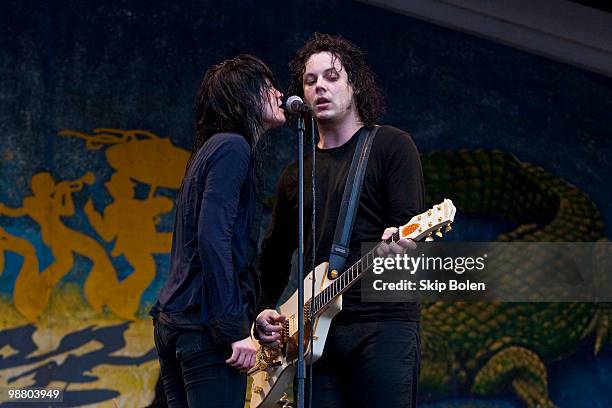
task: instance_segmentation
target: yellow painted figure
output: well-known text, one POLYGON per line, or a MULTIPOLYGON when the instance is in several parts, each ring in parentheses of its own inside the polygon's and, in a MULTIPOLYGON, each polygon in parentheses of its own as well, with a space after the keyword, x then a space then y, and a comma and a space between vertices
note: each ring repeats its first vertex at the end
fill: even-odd
POLYGON ((43 242, 49 247, 54 259, 53 263, 40 273, 20 273, 17 279, 14 295, 15 304, 19 311, 30 320, 34 320, 40 315, 47 303, 54 287, 74 267, 74 254, 82 255, 91 261, 92 266, 84 285, 84 293, 86 301, 97 311, 101 311, 104 305, 120 317, 128 318, 125 314, 124 302, 117 294, 118 283, 115 271, 103 247, 90 237, 66 226, 61 218, 75 215, 75 210, 72 194, 81 191, 85 184, 92 184, 96 178, 89 172, 79 179, 57 183, 48 172, 42 172, 33 176, 31 180, 32 195, 24 198, 22 208, 9 208, 1 204, 0 214, 14 217, 29 216, 39 224, 43 242), (33 293, 36 287, 36 300, 31 302, 33 293))
POLYGON ((119 291, 118 296, 123 300, 122 315, 132 316, 137 312, 142 294, 155 277, 156 269, 153 253, 170 253, 172 234, 157 232, 156 227, 159 221, 159 216, 172 210, 173 204, 170 199, 163 197, 157 197, 140 200, 134 198, 134 184, 127 175, 116 172, 106 184, 107 190, 115 200, 105 208, 102 215, 95 210, 91 199, 86 203, 84 210, 92 226, 104 240, 110 242, 115 240, 115 245, 111 254, 114 258, 123 254, 134 270, 128 277, 119 283, 119 291))

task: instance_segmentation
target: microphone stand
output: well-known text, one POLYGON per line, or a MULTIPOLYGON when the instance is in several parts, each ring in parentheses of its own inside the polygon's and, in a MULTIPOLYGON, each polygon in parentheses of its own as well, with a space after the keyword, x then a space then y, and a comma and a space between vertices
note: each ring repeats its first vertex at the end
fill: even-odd
POLYGON ((303 138, 305 127, 305 122, 301 113, 298 117, 297 127, 298 145, 298 272, 298 339, 297 377, 297 408, 304 408, 305 373, 304 350, 304 252, 304 177, 303 173, 304 151, 304 142, 303 138))

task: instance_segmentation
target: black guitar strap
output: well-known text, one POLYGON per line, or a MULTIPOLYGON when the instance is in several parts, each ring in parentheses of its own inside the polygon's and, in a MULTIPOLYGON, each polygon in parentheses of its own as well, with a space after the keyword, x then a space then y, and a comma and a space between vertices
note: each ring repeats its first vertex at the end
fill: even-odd
POLYGON ((328 278, 334 278, 331 274, 333 270, 340 274, 344 269, 349 250, 349 242, 352 231, 358 203, 373 139, 378 131, 379 126, 363 127, 359 133, 357 143, 343 194, 343 197, 335 231, 334 239, 329 259, 328 278))

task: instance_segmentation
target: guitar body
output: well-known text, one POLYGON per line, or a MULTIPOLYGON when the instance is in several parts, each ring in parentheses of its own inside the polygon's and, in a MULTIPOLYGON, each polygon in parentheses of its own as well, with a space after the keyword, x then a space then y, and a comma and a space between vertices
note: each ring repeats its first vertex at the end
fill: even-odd
MULTIPOLYGON (((256 371, 251 375, 253 380, 251 391, 251 407, 258 408, 279 408, 278 401, 282 398, 284 393, 293 380, 295 374, 298 350, 298 295, 297 290, 279 309, 279 313, 287 317, 287 323, 284 329, 287 340, 279 349, 272 349, 265 347, 260 347, 257 353, 257 360, 256 371)), ((312 323, 305 324, 304 358, 307 363, 315 362, 321 357, 332 320, 342 309, 342 296, 338 296, 321 312, 314 318, 312 323), (312 346, 309 342, 311 330, 314 330, 312 346)), ((333 282, 327 276, 328 263, 322 263, 314 269, 315 283, 315 296, 333 282)), ((304 280, 304 301, 305 305, 312 297, 312 282, 313 272, 310 272, 304 280)))

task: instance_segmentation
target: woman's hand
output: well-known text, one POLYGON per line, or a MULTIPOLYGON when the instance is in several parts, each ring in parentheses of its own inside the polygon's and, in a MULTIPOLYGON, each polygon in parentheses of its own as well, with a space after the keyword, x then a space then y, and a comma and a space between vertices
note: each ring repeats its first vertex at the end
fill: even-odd
POLYGON ((231 344, 232 354, 230 358, 225 362, 242 372, 246 372, 255 365, 257 348, 251 337, 247 337, 247 338, 237 341, 231 344))

